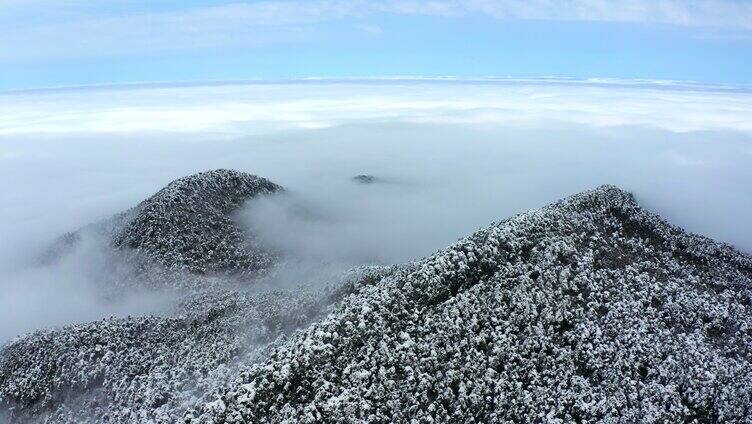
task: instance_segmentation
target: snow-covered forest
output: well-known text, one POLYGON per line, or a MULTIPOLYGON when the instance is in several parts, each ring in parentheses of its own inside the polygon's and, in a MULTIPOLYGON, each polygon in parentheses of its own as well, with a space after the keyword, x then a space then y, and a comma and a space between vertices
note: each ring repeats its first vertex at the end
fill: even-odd
POLYGON ((232 218, 244 201, 271 196, 295 196, 268 180, 236 171, 216 170, 179 179, 126 212, 64 236, 39 260, 55 263, 75 250, 86 232, 96 232, 111 241, 106 248, 130 271, 103 282, 106 296, 118 296, 135 288, 170 292, 179 303, 171 312, 158 315, 116 317, 37 332, 8 342, 0 352, 0 404, 9 422, 291 422, 515 422, 521 420, 555 422, 745 422, 752 412, 752 259, 729 246, 685 232, 639 206, 632 195, 613 186, 602 186, 488 226, 421 260, 383 267, 356 267, 324 283, 275 286, 275 264, 295 260, 240 229, 232 218))
POLYGON ((749 422, 752 400, 751 263, 752 205, 750 153, 752 105, 744 88, 644 82, 403 80, 372 82, 358 80, 49 90, 0 94, 0 422, 220 423, 229 422, 749 422))
POLYGON ((752 0, 0 0, 0 424, 361 424, 549 424, 752 424, 752 23, 752 0))

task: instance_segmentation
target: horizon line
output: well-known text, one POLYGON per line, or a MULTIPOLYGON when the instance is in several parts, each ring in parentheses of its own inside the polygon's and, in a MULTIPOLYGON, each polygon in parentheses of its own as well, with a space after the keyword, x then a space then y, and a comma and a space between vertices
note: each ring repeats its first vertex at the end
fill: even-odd
POLYGON ((190 80, 154 80, 61 85, 4 89, 0 89, 0 95, 36 94, 83 90, 120 90, 124 89, 177 88, 211 86, 256 85, 323 83, 358 83, 399 82, 453 83, 475 83, 522 84, 529 83, 562 84, 600 86, 625 86, 637 88, 689 89, 701 91, 752 91, 752 83, 726 83, 685 80, 646 78, 597 77, 545 76, 501 76, 487 75, 483 76, 425 75, 387 75, 385 76, 317 76, 274 78, 212 79, 190 80))

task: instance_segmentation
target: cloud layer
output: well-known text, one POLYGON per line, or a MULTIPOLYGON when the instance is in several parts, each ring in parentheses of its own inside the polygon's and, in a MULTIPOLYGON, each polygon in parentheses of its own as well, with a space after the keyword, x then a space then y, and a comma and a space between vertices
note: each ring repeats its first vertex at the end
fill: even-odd
POLYGON ((693 231, 725 241, 752 253, 752 191, 748 190, 752 175, 752 98, 747 89, 639 81, 380 80, 360 81, 307 81, 283 84, 260 83, 235 85, 116 87, 32 91, 0 94, 0 265, 3 294, 0 322, 17 322, 10 328, 0 328, 0 338, 37 327, 155 308, 137 299, 114 305, 98 301, 96 283, 101 272, 96 247, 82 252, 61 269, 29 268, 32 259, 57 236, 135 205, 175 178, 207 169, 232 168, 264 176, 286 187, 290 196, 252 203, 241 219, 267 242, 297 258, 305 266, 283 275, 300 282, 320 269, 321 262, 338 269, 366 262, 394 263, 421 257, 489 223, 607 182, 632 191, 644 206, 693 231), (359 174, 374 174, 380 181, 371 185, 355 184, 350 178, 359 174))
POLYGON ((78 89, 23 92, 0 95, 0 134, 69 133, 126 133, 139 131, 206 132, 241 135, 263 133, 293 128, 324 128, 352 123, 383 122, 462 124, 535 124, 541 120, 584 124, 599 127, 636 125, 651 126, 677 132, 712 130, 752 131, 752 97, 748 88, 720 87, 664 81, 533 79, 395 79, 361 80, 300 80, 284 83, 255 82, 176 86, 121 86, 108 89, 78 89))

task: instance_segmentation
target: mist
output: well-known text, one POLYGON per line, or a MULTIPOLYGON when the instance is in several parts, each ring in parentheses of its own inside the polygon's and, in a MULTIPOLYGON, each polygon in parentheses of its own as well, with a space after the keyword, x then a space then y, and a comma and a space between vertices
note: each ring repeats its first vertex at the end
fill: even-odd
POLYGON ((399 263, 423 257, 491 223, 602 184, 614 184, 633 193, 644 207, 687 229, 752 253, 752 166, 752 101, 745 91, 680 88, 633 87, 586 84, 412 84, 386 82, 356 85, 331 84, 105 89, 0 95, 0 110, 8 111, 0 125, 0 342, 34 329, 102 318, 164 311, 171 303, 157 293, 126 293, 117 298, 103 294, 101 282, 113 260, 102 257, 101 240, 91 239, 59 264, 42 266, 34 261, 58 236, 131 207, 176 178, 208 169, 231 168, 263 176, 287 188, 284 194, 249 201, 237 215, 238 222, 287 258, 279 279, 294 285, 332 276, 354 265, 399 263), (351 178, 362 173, 377 178, 372 184, 362 184, 351 178))
POLYGON ((53 259, 44 251, 25 266, 2 270, 2 295, 0 299, 0 308, 2 316, 0 323, 0 343, 11 339, 20 334, 54 325, 87 322, 111 316, 118 316, 165 313, 172 309, 177 299, 172 293, 147 288, 139 282, 129 263, 109 246, 109 242, 102 236, 89 231, 82 231, 77 243, 53 259))

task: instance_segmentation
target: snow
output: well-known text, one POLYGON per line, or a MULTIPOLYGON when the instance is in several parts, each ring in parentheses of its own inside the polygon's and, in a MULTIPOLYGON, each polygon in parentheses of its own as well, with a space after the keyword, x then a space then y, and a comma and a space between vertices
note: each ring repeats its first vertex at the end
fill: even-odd
MULTIPOLYGON (((421 260, 395 267, 362 269, 322 289, 249 291, 225 286, 192 286, 174 315, 115 318, 34 333, 2 347, 0 354, 0 412, 19 422, 36 419, 52 422, 192 422, 196 423, 363 422, 750 422, 752 399, 752 259, 730 247, 683 231, 641 208, 630 194, 612 186, 603 186, 491 225, 421 260)), ((221 240, 235 240, 233 221, 224 219, 242 198, 280 189, 264 180, 220 171, 174 183, 134 209, 114 245, 128 246, 169 271, 202 276, 210 272, 219 279, 249 270, 262 273, 275 256, 254 263, 237 242, 223 251, 221 240), (184 255, 180 245, 201 242, 184 255), (214 222, 220 225, 210 231, 200 226, 214 222)))
MULTIPOLYGON (((194 281, 190 278, 171 279, 176 273, 206 275, 221 273, 248 275, 261 274, 271 266, 275 259, 274 253, 255 246, 251 235, 245 234, 233 218, 233 213, 248 199, 280 191, 281 187, 263 178, 237 171, 220 169, 191 175, 174 181, 135 207, 108 220, 83 229, 105 233, 115 248, 125 251, 131 258, 140 278, 153 285, 187 284, 194 281)), ((81 231, 65 235, 49 254, 53 260, 79 239, 81 231)))
MULTIPOLYGON (((237 380, 255 383, 255 403, 235 409, 236 390, 231 386, 221 395, 228 401, 228 411, 239 411, 246 422, 283 422, 316 410, 325 422, 516 422, 527 420, 558 422, 653 422, 748 421, 752 386, 750 319, 752 260, 727 246, 686 233, 638 207, 630 194, 608 185, 536 211, 520 215, 483 230, 422 261, 387 276, 347 298, 329 316, 274 348, 263 364, 244 367, 237 380), (287 382, 268 378, 282 366, 292 370, 287 382), (364 326, 351 324, 364 322, 363 307, 377 311, 364 326), (334 341, 325 336, 332 330, 348 335, 334 341)), ((186 417, 197 422, 222 422, 225 416, 199 406, 186 417)))

